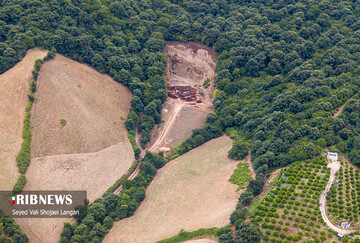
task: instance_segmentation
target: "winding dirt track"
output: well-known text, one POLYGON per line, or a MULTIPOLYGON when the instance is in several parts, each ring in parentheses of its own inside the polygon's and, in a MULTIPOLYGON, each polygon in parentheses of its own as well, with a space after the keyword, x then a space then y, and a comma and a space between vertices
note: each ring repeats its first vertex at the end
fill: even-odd
POLYGON ((320 209, 322 217, 326 223, 328 227, 342 235, 349 234, 355 231, 356 230, 350 230, 342 229, 337 227, 333 224, 331 223, 326 214, 325 206, 326 204, 326 197, 327 193, 330 189, 334 181, 336 172, 340 169, 341 165, 340 162, 333 162, 328 164, 328 168, 332 169, 331 170, 331 173, 326 187, 324 191, 321 195, 320 198, 320 209))
POLYGON ((339 107, 337 112, 334 113, 333 117, 336 118, 341 114, 346 104, 354 98, 352 97, 350 98, 343 104, 339 107))
POLYGON ((255 179, 256 177, 256 173, 254 169, 253 164, 251 160, 251 148, 249 148, 247 158, 246 157, 247 161, 247 164, 248 162, 249 168, 250 170, 252 175, 252 179, 255 179))
MULTIPOLYGON (((183 106, 182 104, 177 102, 174 107, 173 112, 171 115, 171 119, 165 124, 163 129, 161 133, 158 137, 154 144, 150 147, 149 152, 152 152, 159 147, 157 146, 162 142, 164 138, 173 126, 180 111, 183 106)), ((140 162, 133 172, 127 179, 130 180, 134 179, 139 172, 140 166, 140 162)), ((122 189, 122 185, 119 186, 119 187, 114 190, 114 194, 115 194, 119 195, 122 189)), ((135 136, 137 138, 136 140, 138 144, 139 135, 137 132, 135 136)), ((144 154, 142 149, 142 152, 139 158, 143 158, 144 154)))

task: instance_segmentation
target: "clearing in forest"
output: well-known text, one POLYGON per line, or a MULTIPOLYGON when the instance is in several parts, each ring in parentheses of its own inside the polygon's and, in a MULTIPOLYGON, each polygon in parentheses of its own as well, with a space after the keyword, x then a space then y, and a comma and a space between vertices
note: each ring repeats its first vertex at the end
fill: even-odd
MULTIPOLYGON (((131 94, 129 90, 106 75, 102 75, 89 66, 76 62, 57 54, 54 59, 48 61, 43 64, 37 82, 38 88, 35 94, 35 101, 31 113, 31 123, 33 134, 33 138, 31 146, 31 162, 26 173, 27 182, 23 190, 86 190, 90 202, 99 197, 118 179, 128 170, 134 160, 133 150, 127 138, 127 132, 124 126, 124 122, 120 117, 126 117, 130 106, 131 94)), ((21 226, 32 242, 58 242, 62 231, 64 222, 70 222, 74 219, 51 219, 29 218, 16 220, 21 226)))
POLYGON ((167 42, 165 49, 168 59, 166 80, 168 87, 168 100, 163 104, 162 117, 164 121, 159 127, 155 128, 152 134, 152 138, 148 146, 151 151, 156 152, 174 147, 189 137, 194 129, 202 127, 207 116, 211 111, 214 90, 213 81, 215 74, 217 55, 213 49, 198 43, 193 43, 167 42))
POLYGON ((229 223, 229 219, 231 214, 235 208, 239 194, 236 190, 238 186, 229 182, 230 177, 239 162, 227 158, 227 152, 232 148, 232 141, 229 137, 223 136, 206 143, 170 162, 159 171, 152 182, 147 189, 147 195, 145 199, 132 217, 116 222, 111 230, 105 237, 104 242, 153 242, 176 235, 182 229, 189 231, 193 231, 202 228, 217 227, 221 227, 229 223))
POLYGON ((11 69, 0 75, 0 108, 1 112, 0 121, 0 188, 4 190, 11 190, 16 182, 19 175, 17 166, 16 165, 16 157, 21 148, 22 138, 23 123, 25 116, 25 108, 28 102, 27 94, 29 93, 29 84, 32 78, 32 72, 35 60, 44 58, 48 52, 37 49, 33 49, 28 51, 25 57, 11 69))
POLYGON ((99 151, 119 142, 126 140, 127 134, 122 117, 126 118, 128 110, 130 106, 131 93, 127 88, 113 80, 110 76, 101 74, 94 69, 86 65, 71 60, 60 55, 56 55, 54 59, 50 60, 43 64, 40 75, 37 82, 38 88, 32 112, 31 123, 33 127, 33 137, 31 147, 31 154, 32 158, 49 155, 94 152, 99 151))

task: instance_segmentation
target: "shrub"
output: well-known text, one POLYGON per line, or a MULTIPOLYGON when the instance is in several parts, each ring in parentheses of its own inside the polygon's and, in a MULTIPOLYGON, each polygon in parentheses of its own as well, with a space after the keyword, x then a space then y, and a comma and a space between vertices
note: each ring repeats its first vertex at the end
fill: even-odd
POLYGON ((21 175, 18 179, 16 183, 13 188, 13 192, 17 193, 21 192, 26 182, 26 179, 24 175, 21 175))

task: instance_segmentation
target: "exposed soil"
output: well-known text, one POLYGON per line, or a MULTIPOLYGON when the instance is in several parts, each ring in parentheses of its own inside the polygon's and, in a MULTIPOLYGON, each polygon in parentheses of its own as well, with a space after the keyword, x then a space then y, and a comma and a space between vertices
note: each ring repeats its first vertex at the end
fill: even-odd
POLYGON ((182 242, 184 243, 215 243, 219 242, 214 238, 212 237, 206 237, 208 238, 195 239, 182 242))
POLYGON ((271 172, 270 175, 268 175, 265 181, 265 184, 261 192, 262 193, 267 191, 269 186, 274 180, 280 172, 281 172, 282 168, 278 168, 280 169, 277 169, 271 172))
POLYGON ((195 101, 197 103, 202 103, 202 101, 198 94, 197 89, 190 86, 170 86, 168 90, 168 96, 173 99, 177 99, 179 98, 183 101, 191 102, 195 101))
POLYGON ((336 109, 336 111, 333 116, 335 118, 337 118, 342 112, 346 104, 354 98, 352 97, 350 98, 346 101, 346 102, 336 109))
POLYGON ((224 136, 213 140, 189 152, 170 162, 159 171, 147 189, 147 196, 135 213, 133 217, 116 222, 111 230, 105 237, 104 242, 139 242, 144 243, 149 242, 153 242, 176 235, 180 229, 191 231, 201 228, 216 227, 221 227, 229 223, 229 217, 235 208, 239 194, 236 190, 237 186, 228 181, 238 162, 227 158, 227 152, 231 149, 232 141, 229 137, 224 136))
MULTIPOLYGON (((31 163, 26 173, 27 182, 23 190, 86 190, 89 201, 93 201, 98 198, 118 179, 124 174, 131 165, 134 159, 131 146, 128 142, 123 142, 109 147, 99 152, 83 154, 56 155, 32 159, 31 163)), ((21 226, 32 242, 57 242, 59 241, 64 222, 71 222, 71 219, 49 219, 29 218, 27 219, 18 219, 16 220, 21 226)))
POLYGON ((32 77, 31 71, 33 70, 35 59, 41 59, 46 56, 47 52, 37 49, 33 49, 28 51, 26 55, 21 62, 18 63, 12 68, 6 72, 0 75, 0 108, 1 112, 0 119, 0 188, 3 190, 8 190, 12 189, 19 175, 15 160, 17 155, 21 148, 22 138, 23 123, 25 116, 25 108, 28 102, 27 94, 29 93, 29 82, 31 81, 32 77))
POLYGON ((160 147, 163 151, 167 151, 180 143, 191 135, 193 129, 203 126, 207 116, 211 111, 214 90, 213 81, 215 74, 217 55, 214 50, 206 46, 196 43, 167 42, 165 50, 168 58, 166 82, 168 86, 168 99, 163 106, 162 115, 164 123, 154 129, 152 133, 152 138, 148 146, 153 152, 159 152, 160 147), (202 86, 204 82, 208 77, 210 80, 208 88, 202 86), (174 114, 177 115, 174 119, 174 114))
POLYGON ((54 59, 47 62, 41 67, 41 73, 38 79, 38 89, 32 112, 31 124, 33 127, 33 137, 31 147, 31 154, 32 158, 51 155, 61 154, 84 153, 99 151, 117 143, 127 140, 127 133, 124 124, 125 119, 121 121, 120 117, 126 118, 128 110, 130 106, 131 93, 126 87, 115 81, 107 75, 103 75, 99 73, 94 69, 86 65, 71 60, 60 55, 56 55, 54 59), (66 122, 66 126, 62 126, 59 121, 63 118, 66 122))
POLYGON ((253 165, 251 158, 251 148, 248 149, 248 154, 246 158, 246 162, 248 163, 250 171, 251 171, 252 179, 255 179, 256 177, 256 173, 254 168, 253 165))
MULTIPOLYGON (((32 110, 31 124, 33 128, 32 157, 30 165, 26 173, 27 182, 23 190, 86 190, 90 202, 99 197, 118 179, 128 170, 134 160, 133 150, 127 138, 127 132, 124 126, 124 121, 119 118, 126 117, 130 104, 131 94, 129 90, 106 75, 102 75, 89 66, 75 62, 60 55, 56 55, 54 59, 43 64, 40 73, 34 106, 32 110), (66 126, 60 125, 60 119, 66 119, 66 126)), ((64 222, 72 222, 74 219, 49 219, 29 218, 16 220, 21 226, 32 242, 59 242, 60 236, 64 222)))

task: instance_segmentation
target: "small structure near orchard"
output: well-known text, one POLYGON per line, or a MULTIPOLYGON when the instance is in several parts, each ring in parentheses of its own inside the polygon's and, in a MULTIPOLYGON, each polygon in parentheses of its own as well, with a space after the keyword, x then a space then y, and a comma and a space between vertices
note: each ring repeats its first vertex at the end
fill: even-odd
POLYGON ((342 222, 340 226, 344 229, 346 229, 350 228, 351 224, 348 222, 342 222))
POLYGON ((328 152, 327 159, 331 162, 337 162, 338 160, 338 153, 334 152, 328 152))

